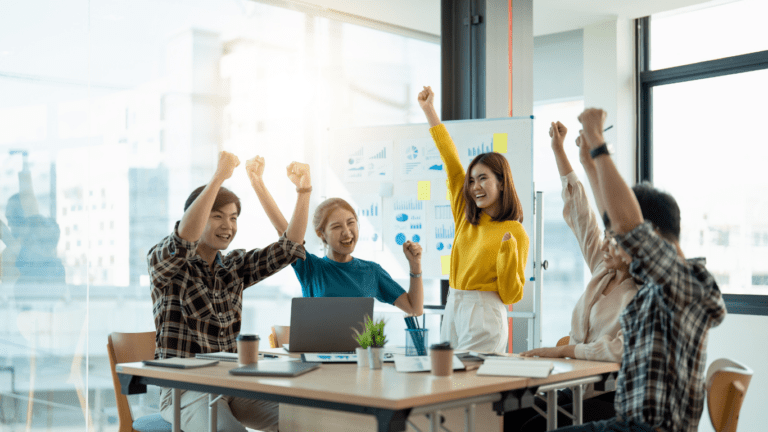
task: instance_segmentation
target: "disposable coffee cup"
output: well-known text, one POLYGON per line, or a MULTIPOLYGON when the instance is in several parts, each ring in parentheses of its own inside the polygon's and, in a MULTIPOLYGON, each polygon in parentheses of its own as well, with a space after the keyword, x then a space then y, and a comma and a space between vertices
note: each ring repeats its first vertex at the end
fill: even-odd
POLYGON ((453 372, 453 349, 448 341, 443 343, 431 345, 430 349, 431 365, 431 373, 436 376, 451 376, 453 372))
POLYGON ((239 365, 242 366, 257 363, 258 359, 259 341, 260 339, 258 335, 239 334, 237 338, 238 360, 239 365))

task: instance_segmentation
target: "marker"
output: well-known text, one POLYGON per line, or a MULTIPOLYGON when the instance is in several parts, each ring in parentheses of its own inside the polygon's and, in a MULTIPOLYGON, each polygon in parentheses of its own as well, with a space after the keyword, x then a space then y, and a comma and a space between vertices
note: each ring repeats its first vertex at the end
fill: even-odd
POLYGON ((609 126, 603 130, 605 131, 603 132, 607 131, 613 127, 613 125, 611 125, 609 126))

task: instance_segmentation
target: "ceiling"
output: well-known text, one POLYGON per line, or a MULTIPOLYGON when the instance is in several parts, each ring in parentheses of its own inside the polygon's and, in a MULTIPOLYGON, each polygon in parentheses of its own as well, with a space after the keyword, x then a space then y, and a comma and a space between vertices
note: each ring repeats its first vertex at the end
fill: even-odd
MULTIPOLYGON (((534 16, 534 36, 556 33, 582 28, 592 24, 617 18, 627 18, 631 19, 692 6, 705 6, 723 3, 732 0, 533 0, 534 16)), ((436 35, 440 34, 440 8, 441 0, 266 0, 266 2, 285 4, 293 4, 300 7, 316 8, 353 15, 387 23, 426 33, 436 35)))

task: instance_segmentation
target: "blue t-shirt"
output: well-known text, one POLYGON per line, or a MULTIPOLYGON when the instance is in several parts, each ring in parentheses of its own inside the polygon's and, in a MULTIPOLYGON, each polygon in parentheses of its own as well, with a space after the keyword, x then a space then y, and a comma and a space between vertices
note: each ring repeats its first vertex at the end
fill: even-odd
POLYGON ((346 263, 340 263, 325 257, 321 258, 306 251, 306 260, 298 259, 291 264, 301 284, 304 297, 373 297, 384 303, 393 304, 398 297, 405 293, 404 289, 397 283, 390 276, 379 264, 355 258, 346 263))

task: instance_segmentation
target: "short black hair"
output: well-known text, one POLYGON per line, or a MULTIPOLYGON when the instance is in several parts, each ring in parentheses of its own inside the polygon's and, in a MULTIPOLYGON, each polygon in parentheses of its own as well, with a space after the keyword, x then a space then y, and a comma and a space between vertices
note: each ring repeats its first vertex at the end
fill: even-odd
MULTIPOLYGON (((213 205, 212 210, 217 210, 231 203, 235 203, 237 210, 237 215, 239 216, 241 212, 241 204, 239 199, 236 194, 224 187, 220 187, 219 191, 213 205)), ((185 212, 202 192, 206 186, 206 184, 195 189, 189 196, 184 207, 185 212)))
POLYGON ((653 224, 655 228, 658 228, 662 236, 668 239, 679 241, 681 216, 679 207, 675 199, 668 193, 660 190, 652 186, 650 182, 644 181, 632 187, 642 212, 643 218, 653 224))
MULTIPOLYGON (((658 228, 662 236, 668 239, 679 241, 680 231, 680 209, 675 199, 668 193, 662 191, 652 186, 650 182, 645 181, 631 187, 640 206, 644 220, 650 221, 654 226, 654 228, 658 228)), ((602 216, 605 228, 610 229, 611 223, 607 211, 602 216)))

